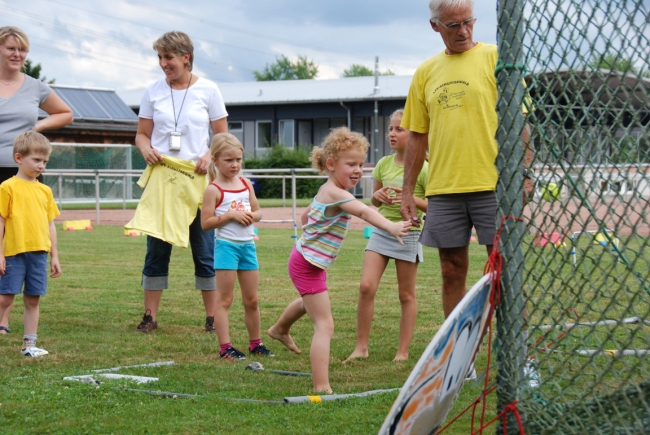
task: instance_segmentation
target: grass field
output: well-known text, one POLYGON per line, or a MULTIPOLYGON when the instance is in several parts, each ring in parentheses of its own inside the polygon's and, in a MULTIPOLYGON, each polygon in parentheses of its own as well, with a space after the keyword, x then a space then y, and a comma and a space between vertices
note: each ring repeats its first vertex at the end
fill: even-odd
MULTIPOLYGON (((10 319, 12 334, 0 336, 0 356, 4 367, 0 375, 0 434, 54 433, 143 433, 364 434, 377 433, 398 392, 316 405, 273 405, 233 402, 233 398, 274 400, 311 393, 311 378, 292 378, 243 370, 246 364, 219 361, 216 336, 203 333, 204 313, 198 292, 193 289, 193 272, 190 250, 174 249, 169 290, 165 292, 158 316, 159 330, 147 335, 132 332, 142 317, 142 291, 139 285, 145 249, 145 238, 123 237, 121 227, 97 227, 94 231, 59 232, 60 255, 63 271, 62 277, 49 281, 48 296, 42 299, 38 344, 51 352, 41 360, 22 357, 19 352, 22 334, 22 301, 18 299, 10 319), (64 376, 89 374, 92 369, 174 360, 173 366, 124 370, 119 373, 159 377, 159 382, 141 386, 109 380, 100 386, 62 381, 64 376), (123 387, 202 395, 191 399, 172 399, 125 391, 123 387)), ((366 361, 342 362, 354 348, 356 333, 356 302, 365 242, 361 231, 350 231, 337 262, 329 269, 329 283, 336 329, 332 345, 330 372, 332 389, 338 394, 401 387, 422 352, 443 321, 440 298, 440 278, 437 251, 425 248, 425 261, 418 273, 419 314, 409 362, 391 363, 397 347, 399 308, 394 267, 391 262, 379 289, 370 345, 371 357, 366 361)), ((286 273, 286 263, 292 245, 291 230, 261 229, 258 250, 260 265, 260 302, 263 330, 275 322, 287 304, 297 295, 286 273)), ((264 341, 278 356, 273 359, 257 359, 268 369, 310 372, 308 353, 312 327, 307 318, 296 324, 292 334, 304 353, 296 356, 269 338, 264 341)), ((230 314, 232 342, 243 349, 247 342, 241 303, 236 299, 230 314)), ((486 257, 484 248, 472 243, 469 285, 480 279, 486 257)), ((479 395, 481 387, 466 384, 451 415, 458 412, 479 395)), ((462 420, 446 433, 463 434, 469 433, 468 419, 462 420)), ((485 349, 477 359, 477 370, 485 368, 485 349)))

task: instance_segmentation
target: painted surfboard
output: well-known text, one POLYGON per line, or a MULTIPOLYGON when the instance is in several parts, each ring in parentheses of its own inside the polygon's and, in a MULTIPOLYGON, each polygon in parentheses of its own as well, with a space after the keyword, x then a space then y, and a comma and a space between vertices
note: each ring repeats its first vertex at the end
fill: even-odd
POLYGON ((435 433, 445 420, 461 389, 474 356, 479 348, 490 310, 491 273, 483 277, 475 284, 447 318, 426 349, 405 383, 384 422, 379 434, 383 435, 404 434, 415 435, 435 433))

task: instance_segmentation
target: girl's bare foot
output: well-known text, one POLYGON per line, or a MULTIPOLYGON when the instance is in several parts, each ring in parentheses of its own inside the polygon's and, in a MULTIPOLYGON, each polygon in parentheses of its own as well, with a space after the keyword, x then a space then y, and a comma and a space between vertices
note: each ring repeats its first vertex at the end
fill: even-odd
POLYGON ((351 355, 345 360, 343 361, 346 362, 351 361, 351 360, 360 358, 365 359, 369 358, 369 354, 367 349, 363 351, 355 349, 351 355))
POLYGON ((272 338, 279 341, 290 350, 297 354, 301 354, 301 350, 297 347, 293 339, 288 333, 284 334, 277 332, 274 324, 266 333, 272 338))
POLYGON ((321 388, 317 387, 314 388, 314 392, 316 393, 323 394, 321 393, 329 394, 333 394, 333 391, 329 385, 328 385, 321 388))
POLYGON ((405 361, 408 360, 408 354, 397 354, 393 360, 393 362, 401 361, 405 361))

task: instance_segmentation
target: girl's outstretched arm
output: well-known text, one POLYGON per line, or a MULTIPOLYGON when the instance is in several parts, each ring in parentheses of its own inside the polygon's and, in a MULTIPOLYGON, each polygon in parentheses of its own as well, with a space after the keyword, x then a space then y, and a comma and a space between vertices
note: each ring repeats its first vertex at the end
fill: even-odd
POLYGON ((343 210, 353 215, 362 219, 370 224, 383 230, 391 234, 403 245, 402 237, 406 237, 411 226, 410 221, 405 221, 393 222, 385 218, 377 211, 367 206, 363 203, 355 199, 355 200, 340 204, 339 207, 343 210))

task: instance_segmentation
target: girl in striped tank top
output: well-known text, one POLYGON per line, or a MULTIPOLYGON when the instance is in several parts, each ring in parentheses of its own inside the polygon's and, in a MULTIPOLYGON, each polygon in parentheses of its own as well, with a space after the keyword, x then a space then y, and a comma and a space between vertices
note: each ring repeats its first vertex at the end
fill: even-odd
POLYGON ((312 166, 330 177, 321 187, 309 208, 302 215, 303 233, 293 249, 288 264, 289 275, 301 297, 293 301, 285 310, 278 321, 268 331, 269 336, 279 341, 295 353, 301 353, 290 335, 290 326, 307 313, 315 327, 311 344, 310 357, 315 392, 332 392, 328 377, 330 345, 334 327, 326 281, 326 269, 335 260, 348 229, 352 214, 385 231, 402 243, 401 237, 407 236, 411 222, 392 222, 358 200, 349 192, 361 179, 369 145, 364 136, 342 127, 332 130, 324 140, 322 146, 314 148, 311 156, 312 166))

